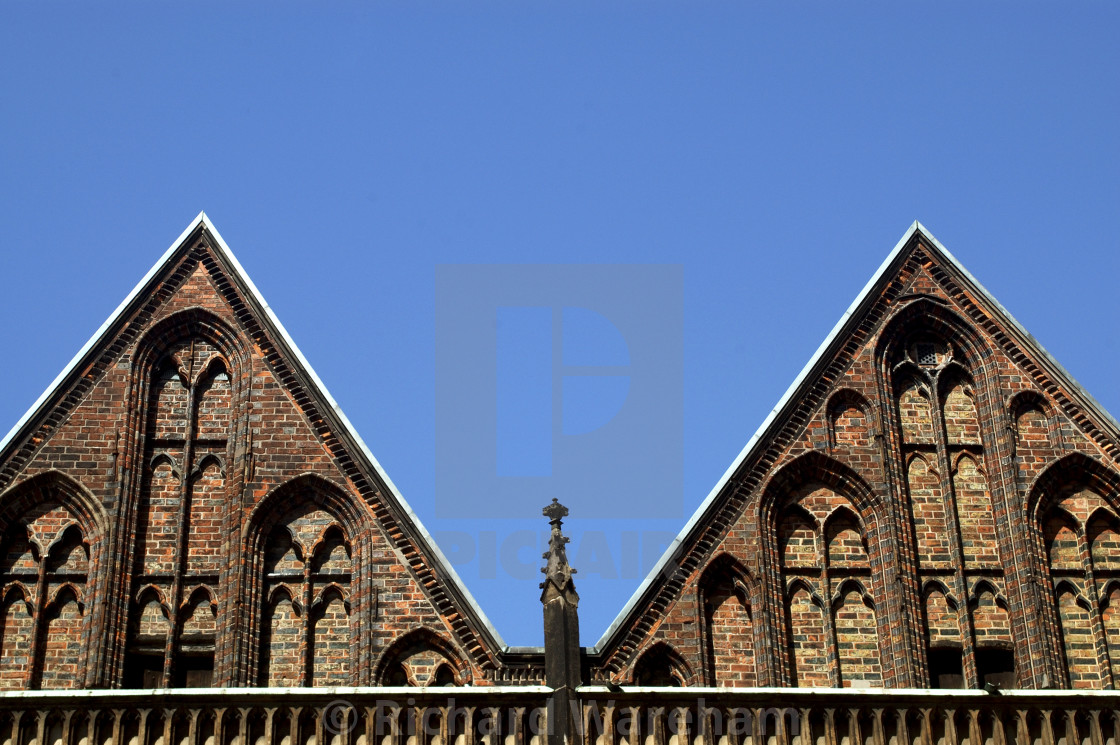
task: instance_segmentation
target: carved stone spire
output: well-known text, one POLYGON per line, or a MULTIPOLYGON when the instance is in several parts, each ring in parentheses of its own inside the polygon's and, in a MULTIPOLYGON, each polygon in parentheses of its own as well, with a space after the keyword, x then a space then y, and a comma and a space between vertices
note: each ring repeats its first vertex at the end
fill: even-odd
POLYGON ((569 601, 574 605, 578 605, 578 599, 572 577, 576 572, 568 563, 565 546, 570 540, 562 534, 562 518, 569 514, 568 509, 553 498, 552 502, 542 510, 542 514, 550 519, 551 533, 549 541, 549 550, 541 556, 548 561, 541 571, 547 577, 540 585, 542 591, 541 602, 546 602, 557 593, 564 593, 569 601))
POLYGON ((578 612, 578 598, 572 577, 576 570, 569 565, 565 548, 569 539, 562 534, 562 518, 568 515, 568 510, 555 499, 541 511, 550 520, 551 530, 549 549, 542 557, 548 562, 541 570, 545 575, 545 581, 541 583, 544 624, 545 684, 554 689, 548 705, 549 745, 558 745, 572 741, 571 734, 576 732, 571 703, 582 678, 582 655, 579 643, 578 612))

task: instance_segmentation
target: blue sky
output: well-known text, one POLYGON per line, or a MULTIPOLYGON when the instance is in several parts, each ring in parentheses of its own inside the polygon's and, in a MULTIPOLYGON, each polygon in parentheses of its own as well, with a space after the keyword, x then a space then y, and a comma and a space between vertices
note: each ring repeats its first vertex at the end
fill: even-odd
MULTIPOLYGON (((8 3, 4 8, 5 43, 0 50, 0 212, 2 222, 0 428, 13 424, 198 211, 205 209, 318 373, 420 517, 456 560, 463 579, 510 644, 539 644, 538 547, 524 538, 544 529, 543 520, 513 519, 463 482, 461 499, 478 507, 478 520, 448 518, 436 498, 436 266, 447 264, 666 264, 680 267, 679 516, 607 518, 572 514, 573 549, 585 544, 579 586, 583 642, 593 644, 639 582, 644 567, 702 500, 912 220, 920 219, 1103 405, 1120 415, 1120 339, 1116 218, 1120 199, 1120 52, 1114 37, 1120 14, 1112 5, 870 3, 773 5, 720 3, 234 4, 201 3, 100 5, 8 3), (502 547, 514 557, 515 571, 502 569, 502 547)), ((533 511, 553 496, 525 490, 533 511)))

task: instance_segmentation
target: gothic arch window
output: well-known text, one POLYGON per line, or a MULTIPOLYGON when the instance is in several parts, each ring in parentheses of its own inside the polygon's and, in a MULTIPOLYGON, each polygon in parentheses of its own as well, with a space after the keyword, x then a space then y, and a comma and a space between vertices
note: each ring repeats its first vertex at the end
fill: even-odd
POLYGON ((0 689, 52 688, 86 688, 88 676, 86 665, 92 630, 90 598, 97 592, 92 581, 99 561, 98 547, 106 525, 100 506, 78 485, 57 472, 46 472, 15 487, 0 497, 0 689))
POLYGON ((1041 394, 1034 391, 1023 391, 1015 396, 1008 405, 1015 433, 1016 454, 1019 458, 1040 455, 1039 451, 1048 451, 1057 442, 1057 434, 1054 427, 1052 408, 1041 394))
POLYGON ((870 446, 872 431, 871 410, 865 398, 856 391, 845 389, 837 392, 830 398, 828 408, 829 438, 830 448, 847 450, 870 446))
POLYGON ((899 311, 882 334, 883 343, 877 351, 884 393, 894 396, 894 436, 888 439, 905 467, 904 473, 908 518, 919 587, 942 586, 946 592, 925 593, 923 618, 927 669, 930 684, 956 683, 956 661, 959 657, 964 685, 978 686, 978 635, 984 632, 973 625, 965 601, 972 586, 982 578, 1002 579, 1004 565, 994 517, 996 513, 987 467, 994 444, 993 435, 981 417, 985 404, 983 380, 976 377, 984 346, 969 329, 969 324, 946 308, 930 300, 918 300, 899 311), (950 629, 959 636, 953 641, 945 637, 950 629), (954 597, 963 599, 960 604, 947 600, 954 597))
POLYGON ((691 683, 692 674, 681 656, 667 644, 660 642, 655 644, 643 653, 636 663, 633 670, 634 685, 654 687, 686 687, 691 683))
POLYGON ((806 582, 796 579, 788 588, 784 605, 786 626, 788 635, 788 652, 791 663, 791 683, 797 687, 818 687, 831 685, 832 680, 828 672, 828 649, 830 645, 827 636, 827 618, 824 603, 806 582))
POLYGON ((879 616, 872 589, 878 581, 868 545, 872 535, 863 516, 874 514, 877 502, 854 474, 822 455, 804 456, 780 471, 767 489, 763 515, 775 547, 784 631, 784 655, 789 666, 788 683, 802 687, 867 685, 879 687, 884 684, 879 616))
POLYGON ((303 474, 279 486, 259 501, 247 521, 242 584, 246 593, 240 654, 248 660, 247 679, 248 684, 296 686, 372 685, 370 664, 358 661, 368 659, 373 617, 376 611, 377 595, 368 561, 372 525, 366 504, 344 489, 314 474, 303 474))
POLYGON ((1072 688, 1114 688, 1119 679, 1120 622, 1117 615, 1117 578, 1120 571, 1120 510, 1120 477, 1083 456, 1070 455, 1054 464, 1040 476, 1032 490, 1030 503, 1034 513, 1039 558, 1045 569, 1053 623, 1058 635, 1057 644, 1064 667, 1065 682, 1072 688))
POLYGON ((317 686, 348 685, 351 680, 351 641, 355 638, 350 597, 351 580, 354 572, 351 546, 337 518, 320 504, 300 504, 276 520, 264 544, 262 587, 266 599, 260 624, 261 634, 259 681, 262 686, 317 686))
POLYGON ((33 609, 27 589, 21 584, 12 582, 5 587, 0 606, 0 690, 20 689, 25 687, 32 660, 31 650, 32 626, 34 622, 33 609))
POLYGON ((375 684, 389 686, 442 686, 468 683, 468 669, 458 651, 444 638, 426 628, 419 628, 402 635, 386 648, 378 661, 374 674, 375 684))
POLYGON ((923 616, 930 684, 934 688, 964 688, 964 676, 962 635, 958 610, 959 604, 947 586, 939 580, 930 580, 923 591, 923 616))
POLYGON ((133 407, 137 414, 140 432, 133 445, 139 465, 135 490, 135 546, 130 560, 128 594, 133 599, 124 625, 126 630, 123 678, 126 686, 159 681, 160 686, 191 687, 213 685, 215 660, 221 643, 219 629, 230 627, 217 615, 227 607, 220 602, 232 516, 229 496, 235 492, 231 464, 239 444, 237 412, 245 405, 245 356, 239 349, 240 337, 210 313, 194 307, 171 316, 149 331, 139 344, 132 372, 133 407), (161 653, 152 634, 150 599, 140 597, 148 586, 157 590, 167 615, 167 636, 161 653))
POLYGON ((861 582, 855 579, 849 578, 843 581, 834 595, 832 606, 837 644, 839 675, 842 685, 849 686, 858 681, 878 687, 882 687, 882 666, 878 644, 868 642, 877 640, 877 625, 875 604, 861 582))
POLYGON ((699 588, 704 622, 703 635, 705 650, 705 670, 709 684, 737 687, 753 687, 759 685, 759 668, 756 653, 754 611, 748 586, 752 583, 746 570, 730 556, 722 555, 709 565, 700 581, 699 588))

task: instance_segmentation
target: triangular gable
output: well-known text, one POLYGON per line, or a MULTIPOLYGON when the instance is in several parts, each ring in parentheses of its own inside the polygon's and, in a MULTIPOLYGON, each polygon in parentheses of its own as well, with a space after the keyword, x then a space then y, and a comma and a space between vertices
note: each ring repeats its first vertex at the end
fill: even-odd
MULTIPOLYGON (((953 300, 978 311, 976 325, 991 324, 999 343, 1016 350, 1015 362, 1027 370, 1101 450, 1120 464, 1120 423, 1097 403, 1072 377, 924 226, 914 221, 726 471, 588 654, 599 657, 609 670, 617 672, 616 656, 625 660, 647 640, 646 636, 680 595, 690 577, 733 523, 753 489, 774 470, 776 463, 765 460, 774 452, 776 438, 793 435, 823 402, 810 396, 814 388, 828 389, 822 379, 858 334, 864 334, 881 321, 870 316, 888 311, 882 294, 896 281, 901 267, 916 250, 925 250, 959 288, 953 300), (745 484, 745 473, 759 477, 745 484)), ((921 282, 934 282, 928 275, 912 283, 909 293, 922 294, 921 282)), ((868 339, 860 335, 860 346, 868 339)))
POLYGON ((386 535, 408 564, 418 582, 430 596, 436 610, 448 621, 463 648, 482 669, 497 667, 504 642, 399 491, 339 407, 205 213, 200 212, 0 443, 0 493, 9 487, 44 440, 55 430, 103 371, 96 367, 120 353, 120 349, 108 349, 109 344, 124 348, 130 341, 117 338, 121 331, 134 323, 137 310, 161 290, 161 283, 200 238, 205 238, 216 254, 225 273, 251 307, 236 309, 240 317, 253 319, 276 349, 278 360, 291 374, 285 384, 301 389, 293 395, 300 400, 301 409, 313 409, 312 424, 345 473, 361 489, 386 535))

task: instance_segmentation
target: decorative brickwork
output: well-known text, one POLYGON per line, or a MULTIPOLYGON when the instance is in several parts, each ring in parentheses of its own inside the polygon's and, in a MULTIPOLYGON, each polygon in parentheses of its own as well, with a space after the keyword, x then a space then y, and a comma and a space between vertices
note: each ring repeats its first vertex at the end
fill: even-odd
POLYGON ((976 687, 988 682, 1008 687, 1115 688, 1120 682, 1120 438, 1115 421, 1097 407, 937 242, 915 227, 752 447, 682 539, 679 550, 620 617, 619 628, 596 649, 594 679, 624 683, 694 677, 715 686, 976 687))
MULTIPOLYGON (((660 686, 891 688, 966 687, 1113 689, 1120 683, 1120 430, 930 235, 915 226, 701 513, 599 646, 579 653, 577 599, 560 529, 563 506, 545 508, 553 528, 542 596, 547 650, 505 650, 250 284, 208 221, 200 217, 0 451, 0 690, 73 688, 549 685, 550 706, 616 716, 582 681, 660 686)), ((831 710, 802 709, 803 722, 839 732, 831 710)), ((241 728, 272 732, 274 708, 266 715, 241 712, 241 728)), ((511 706, 539 706, 538 689, 506 689, 511 706)), ((144 733, 147 711, 117 714, 118 726, 144 733)), ((303 732, 298 705, 277 716, 292 733, 303 732)), ((856 740, 872 714, 853 710, 848 726, 856 740)), ((1097 726, 1079 709, 1066 724, 1079 732, 1097 726)), ((930 729, 902 708, 894 726, 930 729)), ((970 709, 969 742, 981 736, 980 708, 970 709)), ((106 724, 85 710, 76 714, 92 732, 106 724)), ((27 728, 16 711, 10 718, 14 744, 27 728)), ((1023 732, 1051 727, 1038 717, 1019 721, 1023 732)), ((945 714, 945 742, 956 742, 954 715, 945 714)), ((224 709, 217 709, 205 726, 221 730, 224 709)), ((166 734, 185 724, 165 712, 166 734)), ((40 711, 39 729, 62 724, 40 711)))
POLYGON ((373 684, 388 655, 405 667, 409 685, 451 680, 463 684, 499 679, 500 644, 437 559, 424 536, 323 393, 207 221, 201 221, 170 253, 0 454, 0 688, 189 687, 220 685, 319 686, 373 684))

